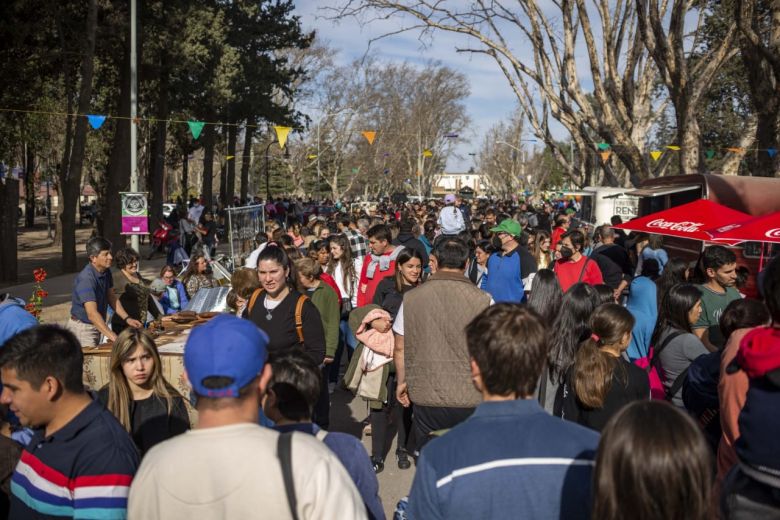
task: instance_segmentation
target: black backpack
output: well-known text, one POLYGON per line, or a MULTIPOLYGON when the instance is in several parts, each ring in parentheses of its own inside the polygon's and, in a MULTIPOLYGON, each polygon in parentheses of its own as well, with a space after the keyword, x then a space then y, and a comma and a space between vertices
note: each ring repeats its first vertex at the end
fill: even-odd
POLYGON ((718 389, 720 373, 721 351, 701 355, 692 362, 687 370, 687 375, 682 382, 682 397, 686 410, 698 423, 713 450, 716 451, 722 434, 718 389))

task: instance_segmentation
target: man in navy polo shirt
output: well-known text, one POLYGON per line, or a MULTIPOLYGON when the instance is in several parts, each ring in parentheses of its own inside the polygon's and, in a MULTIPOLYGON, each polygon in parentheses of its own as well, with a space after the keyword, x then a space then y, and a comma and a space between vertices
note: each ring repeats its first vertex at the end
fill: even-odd
POLYGON ((72 296, 71 316, 65 327, 72 332, 82 346, 94 346, 99 344, 101 334, 106 336, 110 341, 116 340, 116 334, 109 329, 106 323, 106 312, 109 305, 129 326, 139 328, 143 326, 139 321, 131 318, 123 308, 113 289, 113 281, 110 269, 113 258, 110 250, 112 246, 108 240, 100 237, 94 237, 87 242, 86 249, 89 258, 89 262, 74 280, 72 296))
POLYGON ((586 519, 590 517, 592 468, 599 437, 595 432, 547 414, 532 396, 546 358, 548 333, 539 316, 529 309, 511 304, 498 304, 485 309, 465 328, 473 384, 482 394, 483 401, 469 418, 440 437, 428 443, 422 451, 409 498, 408 518, 424 520, 521 517, 531 519, 553 518, 586 519))
POLYGON ((11 503, 9 517, 14 519, 83 518, 125 518, 130 485, 138 465, 138 454, 131 438, 111 413, 87 394, 82 383, 83 356, 80 345, 71 333, 55 325, 42 325, 21 332, 6 342, 0 353, 0 369, 3 385, 0 403, 9 406, 23 425, 35 428, 35 433, 23 452, 11 480, 11 503))

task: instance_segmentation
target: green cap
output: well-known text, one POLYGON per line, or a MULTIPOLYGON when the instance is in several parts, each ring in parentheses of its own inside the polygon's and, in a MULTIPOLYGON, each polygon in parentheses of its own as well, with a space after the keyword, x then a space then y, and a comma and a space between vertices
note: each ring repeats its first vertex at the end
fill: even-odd
POLYGON ((490 229, 491 232, 497 232, 495 233, 503 232, 515 237, 522 235, 522 228, 520 224, 515 220, 511 218, 508 218, 502 221, 501 221, 499 225, 490 229))

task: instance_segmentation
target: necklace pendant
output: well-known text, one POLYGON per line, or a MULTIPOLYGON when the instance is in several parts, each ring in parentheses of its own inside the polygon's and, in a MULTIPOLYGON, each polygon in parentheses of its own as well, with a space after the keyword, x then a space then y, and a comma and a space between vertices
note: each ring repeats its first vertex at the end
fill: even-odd
POLYGON ((266 317, 265 315, 266 319, 266 320, 270 321, 272 319, 272 315, 270 311, 268 313, 267 311, 266 317))

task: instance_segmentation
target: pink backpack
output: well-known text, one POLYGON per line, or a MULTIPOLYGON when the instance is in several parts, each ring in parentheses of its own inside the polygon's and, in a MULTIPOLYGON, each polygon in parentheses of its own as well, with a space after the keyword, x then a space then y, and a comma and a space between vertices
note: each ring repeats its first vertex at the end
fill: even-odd
POLYGON ((660 400, 666 400, 670 399, 663 384, 663 371, 659 364, 660 359, 659 354, 673 339, 683 334, 681 331, 672 331, 659 346, 656 352, 651 345, 647 356, 636 360, 634 364, 643 369, 647 372, 649 380, 651 395, 651 399, 660 400))

